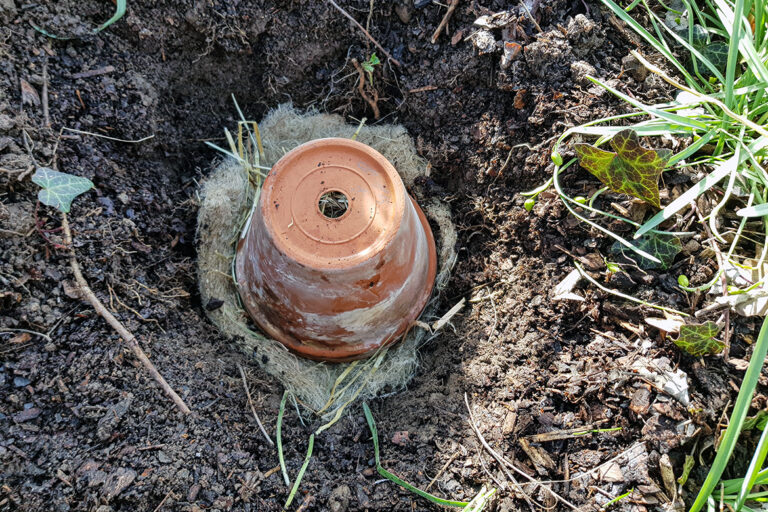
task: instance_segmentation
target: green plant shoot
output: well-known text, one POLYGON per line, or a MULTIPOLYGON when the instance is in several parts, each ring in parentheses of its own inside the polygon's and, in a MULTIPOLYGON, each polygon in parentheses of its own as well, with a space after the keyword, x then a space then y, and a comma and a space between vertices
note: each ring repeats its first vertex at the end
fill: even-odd
POLYGON ((380 60, 374 51, 366 61, 362 62, 361 66, 368 76, 369 83, 373 84, 373 76, 372 74, 375 68, 375 66, 380 65, 380 60))

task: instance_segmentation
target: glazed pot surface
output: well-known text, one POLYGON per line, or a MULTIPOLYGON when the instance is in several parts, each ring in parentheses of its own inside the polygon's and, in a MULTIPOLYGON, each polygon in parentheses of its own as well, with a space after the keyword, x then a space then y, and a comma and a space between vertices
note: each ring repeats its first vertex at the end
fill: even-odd
POLYGON ((383 156, 368 146, 351 140, 334 138, 311 141, 292 150, 277 162, 264 181, 258 203, 244 230, 237 249, 236 270, 238 289, 249 314, 265 332, 301 355, 314 359, 341 361, 366 357, 382 346, 397 341, 419 315, 428 301, 436 274, 436 251, 430 227, 421 209, 408 195, 396 170, 383 156))

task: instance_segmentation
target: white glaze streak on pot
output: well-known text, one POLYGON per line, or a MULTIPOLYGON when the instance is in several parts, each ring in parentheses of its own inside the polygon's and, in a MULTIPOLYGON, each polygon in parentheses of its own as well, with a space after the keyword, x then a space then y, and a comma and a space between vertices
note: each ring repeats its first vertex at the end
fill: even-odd
POLYGON ((434 244, 429 227, 418 207, 407 194, 395 170, 383 157, 366 146, 343 139, 334 139, 334 143, 364 152, 340 161, 322 153, 296 158, 289 153, 275 167, 265 182, 258 206, 238 250, 236 268, 241 296, 250 314, 265 331, 294 350, 310 357, 335 360, 363 357, 383 344, 395 341, 413 322, 425 305, 433 286, 436 265, 434 244), (316 198, 326 190, 339 190, 351 196, 349 211, 338 219, 325 218, 316 207, 316 198))

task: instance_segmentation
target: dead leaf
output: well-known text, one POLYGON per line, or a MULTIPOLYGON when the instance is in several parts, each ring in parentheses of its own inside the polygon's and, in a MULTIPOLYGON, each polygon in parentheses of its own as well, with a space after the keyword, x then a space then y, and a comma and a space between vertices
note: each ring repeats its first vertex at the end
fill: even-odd
POLYGON ((25 104, 37 106, 40 105, 40 98, 35 88, 24 79, 20 79, 20 85, 22 101, 22 104, 25 104))
POLYGON ((20 333, 9 340, 10 345, 11 344, 18 344, 25 343, 31 339, 31 335, 28 333, 20 333))

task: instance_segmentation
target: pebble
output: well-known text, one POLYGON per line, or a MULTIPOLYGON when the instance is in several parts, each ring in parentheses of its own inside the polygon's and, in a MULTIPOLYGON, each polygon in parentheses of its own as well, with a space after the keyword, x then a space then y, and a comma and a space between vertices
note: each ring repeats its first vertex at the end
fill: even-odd
POLYGON ((22 377, 14 377, 13 381, 14 387, 15 387, 19 388, 24 387, 30 384, 30 380, 26 378, 22 377))
POLYGON ((108 502, 118 495, 124 490, 133 482, 137 475, 137 474, 134 470, 126 468, 119 468, 109 474, 101 490, 102 495, 108 502))
POLYGON ((32 407, 15 414, 13 417, 14 421, 19 422, 19 423, 29 421, 39 417, 42 411, 36 407, 32 407))

